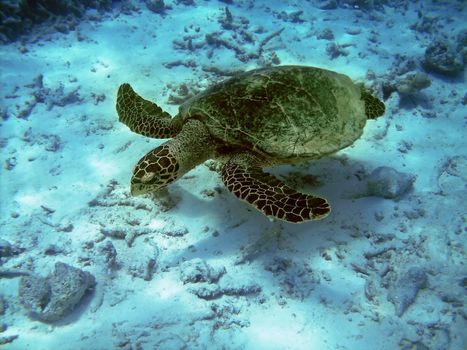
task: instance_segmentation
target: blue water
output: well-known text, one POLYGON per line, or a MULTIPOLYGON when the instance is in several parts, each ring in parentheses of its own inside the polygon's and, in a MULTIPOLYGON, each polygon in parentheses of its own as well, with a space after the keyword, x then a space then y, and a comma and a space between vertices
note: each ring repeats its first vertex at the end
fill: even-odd
MULTIPOLYGON (((467 5, 465 1, 340 0, 336 1, 202 1, 10 1, 0 2, 0 150, 0 343, 3 349, 300 349, 419 349, 454 350, 466 348, 466 301, 467 163, 466 122, 467 5), (210 148, 209 135, 172 129, 160 138, 143 136, 118 120, 116 105, 118 86, 128 82, 140 96, 161 108, 149 107, 148 121, 163 117, 168 126, 181 105, 210 86, 253 69, 288 65, 312 66, 344 74, 385 103, 385 114, 366 122, 362 135, 350 146, 319 159, 264 169, 297 192, 325 198, 332 211, 300 225, 268 217, 229 191, 221 177, 235 168, 224 166, 231 155, 202 163, 210 148), (158 147, 168 146, 187 173, 161 191, 132 197, 130 190, 134 167, 140 158, 158 147)), ((280 99, 264 94, 287 119, 292 113, 285 101, 294 100, 297 86, 280 99)), ((251 149, 248 128, 229 125, 237 134, 237 150, 251 149)), ((333 151, 336 133, 344 133, 343 129, 327 129, 320 136, 333 151)), ((355 100, 350 98, 330 105, 344 110, 355 100)), ((258 139, 256 156, 267 156, 260 146, 273 141, 258 139)), ((309 127, 296 127, 296 135, 304 135, 309 127)), ((256 170, 248 172, 255 178, 267 182, 256 170)), ((218 110, 201 110, 210 119, 218 110)), ((228 99, 234 100, 240 92, 229 91, 228 99)), ((306 150, 316 155, 317 146, 306 150)), ((269 126, 265 117, 260 125, 269 126)))

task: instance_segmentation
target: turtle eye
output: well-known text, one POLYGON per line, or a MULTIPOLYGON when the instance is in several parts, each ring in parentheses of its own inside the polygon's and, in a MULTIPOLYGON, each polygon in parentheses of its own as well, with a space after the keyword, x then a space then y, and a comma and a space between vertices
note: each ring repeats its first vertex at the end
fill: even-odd
POLYGON ((140 181, 143 183, 147 183, 151 181, 155 176, 155 173, 154 172, 150 172, 145 174, 141 177, 140 181))

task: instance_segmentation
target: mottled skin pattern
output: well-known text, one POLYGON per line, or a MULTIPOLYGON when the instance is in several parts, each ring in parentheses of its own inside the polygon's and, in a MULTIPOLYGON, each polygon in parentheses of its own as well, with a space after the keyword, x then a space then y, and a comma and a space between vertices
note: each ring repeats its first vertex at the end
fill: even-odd
POLYGON ((136 165, 131 183, 132 194, 147 193, 164 187, 207 159, 218 159, 224 163, 221 173, 224 183, 233 194, 252 205, 268 216, 294 223, 325 218, 330 212, 330 207, 325 199, 297 192, 261 169, 266 166, 319 158, 352 144, 361 134, 367 118, 372 119, 384 113, 384 104, 367 92, 363 87, 353 83, 347 76, 318 68, 297 66, 283 66, 250 71, 213 86, 180 106, 179 114, 173 120, 155 104, 138 96, 128 84, 123 84, 119 89, 117 99, 117 110, 120 120, 136 132, 146 136, 158 138, 175 137, 144 156, 136 165))

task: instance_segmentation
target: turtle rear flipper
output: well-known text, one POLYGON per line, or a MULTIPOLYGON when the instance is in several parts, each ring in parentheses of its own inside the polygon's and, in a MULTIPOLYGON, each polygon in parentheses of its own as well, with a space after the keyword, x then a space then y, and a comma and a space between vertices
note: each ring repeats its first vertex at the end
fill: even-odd
POLYGON ((118 90, 116 107, 120 122, 128 126, 132 131, 145 136, 156 138, 170 138, 175 136, 179 130, 174 126, 170 115, 154 103, 144 99, 136 93, 129 84, 125 83, 120 86, 118 90))
POLYGON ((263 172, 261 165, 261 161, 255 156, 247 153, 242 153, 234 156, 226 163, 222 169, 222 177, 223 181, 227 187, 234 195, 252 205, 267 216, 294 223, 300 223, 306 221, 322 219, 328 215, 331 210, 329 205, 325 199, 301 193, 294 190, 270 174, 263 172))
POLYGON ((375 119, 380 116, 382 116, 385 112, 385 107, 384 103, 374 96, 369 92, 364 89, 363 89, 361 93, 362 99, 364 101, 365 107, 365 114, 368 119, 375 119))

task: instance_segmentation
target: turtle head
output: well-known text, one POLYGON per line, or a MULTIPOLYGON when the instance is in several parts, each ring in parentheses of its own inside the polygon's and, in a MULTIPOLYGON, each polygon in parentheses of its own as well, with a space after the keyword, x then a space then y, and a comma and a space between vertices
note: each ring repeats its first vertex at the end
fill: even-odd
POLYGON ((138 161, 135 167, 131 181, 131 194, 136 195, 148 193, 156 191, 165 187, 170 183, 178 179, 191 169, 212 157, 217 146, 206 129, 200 121, 194 120, 186 122, 181 131, 177 136, 151 151, 138 161))
POLYGON ((135 167, 131 181, 131 195, 138 195, 153 192, 163 188, 183 174, 179 174, 179 165, 176 158, 170 149, 170 145, 165 143, 146 154, 144 157, 139 160, 135 167))

